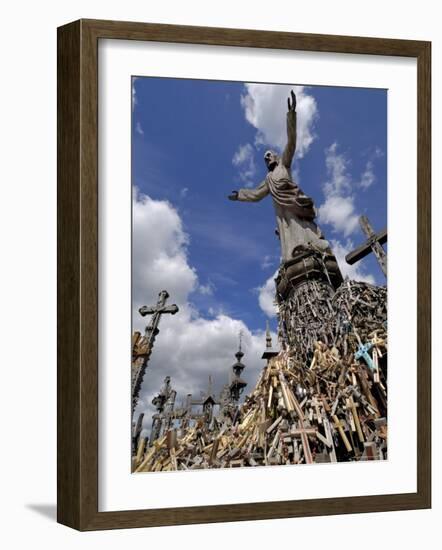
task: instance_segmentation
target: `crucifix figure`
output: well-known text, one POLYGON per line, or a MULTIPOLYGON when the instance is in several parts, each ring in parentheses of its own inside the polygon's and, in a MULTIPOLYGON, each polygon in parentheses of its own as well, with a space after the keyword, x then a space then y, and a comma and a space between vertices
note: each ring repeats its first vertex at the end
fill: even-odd
POLYGON ((296 96, 292 90, 291 96, 288 100, 287 125, 287 144, 281 156, 269 149, 264 155, 264 159, 268 172, 264 180, 254 189, 240 189, 231 193, 228 198, 234 201, 258 202, 270 193, 272 197, 276 215, 278 228, 277 232, 281 243, 281 253, 283 262, 291 260, 295 249, 312 249, 317 251, 324 252, 329 248, 329 243, 323 237, 322 233, 314 221, 316 215, 313 200, 305 194, 293 180, 291 172, 291 167, 296 147, 296 127, 297 123, 296 104, 296 96))
POLYGON ((152 315, 150 322, 145 329, 146 351, 141 361, 132 372, 132 412, 134 411, 138 402, 139 394, 149 358, 151 354, 155 339, 159 331, 158 327, 162 314, 176 314, 179 310, 178 306, 174 304, 167 307, 166 302, 169 297, 168 291, 164 290, 159 293, 159 297, 156 306, 144 306, 139 309, 140 316, 152 315))
POLYGON ((359 222, 363 231, 367 237, 367 241, 346 256, 346 262, 351 265, 368 255, 369 253, 373 252, 386 278, 387 276, 387 255, 382 246, 387 240, 387 228, 377 233, 375 233, 366 216, 360 216, 359 222))

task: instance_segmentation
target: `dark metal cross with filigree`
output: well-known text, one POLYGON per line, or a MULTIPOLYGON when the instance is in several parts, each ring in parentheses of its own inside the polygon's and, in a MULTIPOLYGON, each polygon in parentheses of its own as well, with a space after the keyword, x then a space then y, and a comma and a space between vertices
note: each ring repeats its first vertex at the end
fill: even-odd
POLYGON ((156 306, 144 306, 139 309, 140 316, 152 315, 151 319, 145 330, 145 352, 140 363, 133 368, 132 375, 132 414, 138 402, 141 386, 149 359, 151 355, 156 336, 159 332, 158 325, 163 314, 175 314, 180 310, 176 304, 170 305, 165 305, 169 296, 168 291, 164 290, 159 293, 158 300, 156 306))

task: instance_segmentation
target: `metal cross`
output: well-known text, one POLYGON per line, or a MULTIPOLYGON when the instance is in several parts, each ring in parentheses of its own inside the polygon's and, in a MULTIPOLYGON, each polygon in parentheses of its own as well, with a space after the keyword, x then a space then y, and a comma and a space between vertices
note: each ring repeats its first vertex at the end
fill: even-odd
POLYGON ((373 252, 386 278, 387 276, 387 255, 382 246, 387 242, 387 228, 377 233, 375 233, 366 216, 360 216, 359 222, 363 231, 367 237, 367 241, 363 244, 348 254, 345 258, 346 262, 351 265, 360 260, 372 252, 373 252))
POLYGON ((157 413, 152 416, 152 425, 150 441, 150 445, 151 447, 155 440, 168 431, 174 418, 174 409, 176 396, 177 392, 172 388, 169 375, 164 380, 164 384, 159 393, 152 401, 152 404, 157 408, 157 413))
POLYGON ((165 304, 169 296, 168 291, 164 290, 159 293, 159 297, 156 306, 144 306, 139 309, 140 316, 152 315, 150 322, 145 329, 146 351, 138 367, 133 370, 132 383, 132 414, 138 402, 140 390, 147 366, 153 347, 156 336, 159 332, 158 325, 163 314, 175 314, 180 310, 176 304, 168 306, 165 304))

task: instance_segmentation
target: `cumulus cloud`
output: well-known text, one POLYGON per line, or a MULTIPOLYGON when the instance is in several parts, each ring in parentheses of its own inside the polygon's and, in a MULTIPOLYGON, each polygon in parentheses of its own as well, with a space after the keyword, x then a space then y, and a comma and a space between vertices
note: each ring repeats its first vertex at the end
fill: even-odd
POLYGON ((256 175, 256 167, 254 157, 254 150, 251 144, 247 143, 248 144, 240 145, 238 149, 235 153, 232 160, 232 164, 239 169, 239 176, 241 180, 245 182, 249 185, 254 185, 250 180, 256 175))
POLYGON ((299 86, 246 83, 245 92, 240 99, 247 121, 256 128, 255 145, 275 147, 282 151, 286 143, 286 123, 287 99, 290 95, 290 91, 294 89, 297 99, 297 141, 296 158, 302 158, 308 151, 315 138, 314 125, 318 115, 317 104, 313 96, 309 95, 307 89, 303 86, 299 86))
POLYGON ((375 280, 373 276, 365 272, 363 261, 362 260, 350 266, 345 260, 346 255, 355 248, 354 243, 348 238, 344 244, 337 240, 331 241, 333 251, 336 257, 343 276, 347 276, 351 279, 355 280, 364 281, 371 284, 375 284, 375 280))
POLYGON ((358 216, 355 211, 355 206, 353 196, 336 196, 330 195, 318 209, 318 219, 320 224, 324 223, 329 224, 333 227, 333 231, 342 233, 346 237, 353 233, 358 226, 358 216))
POLYGON ((275 282, 274 280, 279 272, 277 270, 272 276, 268 278, 264 285, 258 288, 258 296, 259 304, 264 313, 270 318, 276 317, 277 312, 277 308, 275 304, 275 282))
POLYGON ((156 201, 135 191, 133 205, 133 329, 143 332, 148 320, 137 313, 141 305, 155 304, 160 290, 166 289, 170 293, 169 303, 177 303, 180 310, 175 316, 163 315, 160 324, 160 329, 144 380, 136 415, 145 412, 143 427, 149 433, 151 426, 151 418, 155 408, 151 404, 153 396, 160 390, 165 376, 171 376, 172 387, 178 392, 176 403, 177 407, 189 392, 197 397, 206 389, 209 375, 213 377, 214 391, 219 392, 223 384, 227 383, 238 345, 238 334, 242 331, 245 370, 243 376, 248 383, 248 389, 253 388, 259 374, 264 365, 261 356, 266 343, 264 331, 250 331, 243 321, 234 319, 220 311, 211 311, 213 318, 205 319, 191 303, 192 292, 212 292, 216 290, 212 283, 199 284, 197 273, 189 264, 188 251, 189 239, 185 232, 178 212, 168 201, 156 201))
MULTIPOLYGON (((135 191, 133 201, 133 255, 132 278, 133 306, 135 310, 149 302, 156 302, 159 292, 164 288, 168 290, 174 301, 181 305, 186 305, 189 293, 196 289, 198 283, 196 271, 189 266, 187 258, 188 237, 183 228, 180 216, 168 201, 156 201, 145 195, 141 195, 135 191)), ((139 315, 135 314, 134 321, 138 320, 139 315)))

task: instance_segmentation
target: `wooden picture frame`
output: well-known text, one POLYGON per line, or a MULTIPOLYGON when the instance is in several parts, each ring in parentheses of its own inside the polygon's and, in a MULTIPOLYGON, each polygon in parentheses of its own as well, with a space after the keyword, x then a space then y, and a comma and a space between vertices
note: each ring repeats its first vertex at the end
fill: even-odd
POLYGON ((80 530, 91 530, 263 519, 427 508, 431 507, 431 382, 430 378, 431 312, 430 250, 431 108, 431 46, 430 42, 371 38, 228 29, 94 20, 80 20, 58 28, 58 433, 58 522, 80 530), (98 43, 99 39, 116 39, 322 52, 412 57, 417 59, 418 83, 417 203, 418 219, 417 264, 418 268, 417 381, 417 493, 252 503, 240 504, 107 512, 98 512, 98 187, 98 43))

